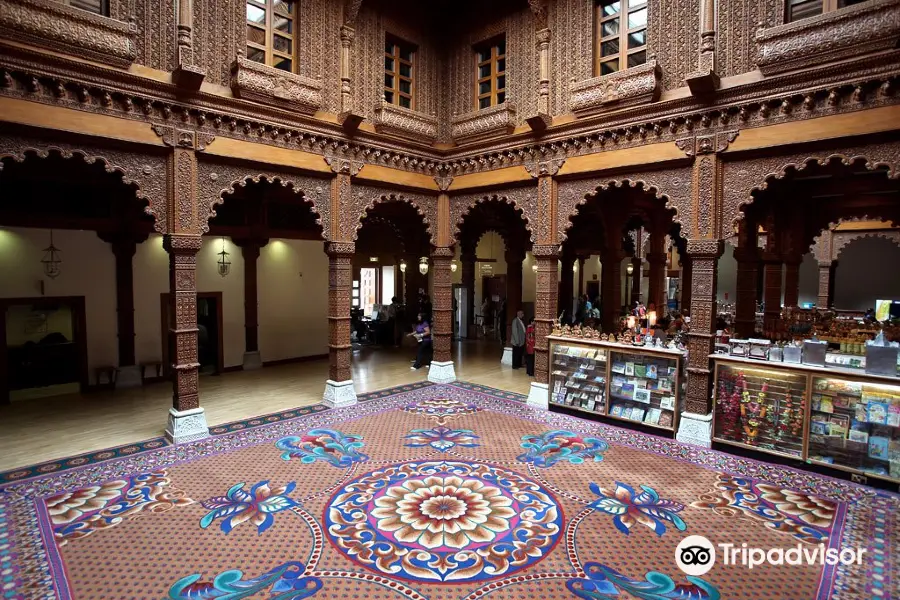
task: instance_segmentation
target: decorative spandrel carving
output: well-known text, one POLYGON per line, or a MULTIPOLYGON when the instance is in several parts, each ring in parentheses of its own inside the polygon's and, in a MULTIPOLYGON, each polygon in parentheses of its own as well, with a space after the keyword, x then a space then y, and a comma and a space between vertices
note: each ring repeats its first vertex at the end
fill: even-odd
POLYGON ((491 201, 498 201, 512 205, 522 216, 525 227, 529 234, 530 239, 533 243, 537 240, 535 228, 542 220, 551 218, 546 214, 538 215, 538 207, 537 192, 535 188, 530 187, 486 193, 465 194, 450 196, 450 215, 453 238, 458 240, 460 236, 460 228, 467 214, 478 204, 491 201))
POLYGON ((239 187, 244 187, 251 182, 267 181, 292 190, 310 204, 310 209, 317 215, 316 222, 321 228, 323 239, 326 239, 331 220, 331 210, 329 192, 330 180, 271 170, 262 170, 224 163, 216 163, 200 160, 198 164, 198 219, 201 230, 205 233, 209 228, 209 219, 216 216, 215 207, 222 202, 239 187))
POLYGON ((136 24, 132 22, 123 22, 99 15, 52 0, 0 0, 0 37, 48 48, 55 51, 118 67, 127 67, 133 63, 137 55, 135 41, 137 34, 136 24))
POLYGON ((436 244, 437 222, 437 200, 436 196, 392 190, 373 186, 353 184, 350 191, 349 206, 342 208, 340 227, 342 239, 355 240, 368 212, 378 204, 384 202, 404 202, 411 205, 421 217, 432 244, 436 244))
POLYGON ((157 233, 166 233, 168 213, 166 199, 167 166, 165 157, 158 154, 144 154, 123 150, 83 145, 74 145, 60 142, 51 144, 39 140, 0 134, 0 159, 9 158, 21 163, 29 156, 39 159, 47 157, 52 151, 67 159, 77 158, 89 164, 100 162, 108 173, 120 173, 125 184, 135 186, 135 195, 148 203, 144 210, 155 219, 154 228, 157 233))
POLYGON ((526 169, 532 177, 551 176, 555 176, 565 162, 566 158, 560 158, 545 160, 532 163, 525 163, 525 167, 526 169))
POLYGON ((615 104, 617 108, 656 101, 659 97, 661 73, 656 60, 650 60, 645 64, 586 80, 571 83, 569 105, 573 113, 579 116, 589 115, 609 105, 615 104))
POLYGON ((325 154, 324 158, 325 162, 329 165, 334 173, 355 176, 360 172, 365 165, 362 161, 352 159, 336 155, 325 154))
POLYGON ((757 65, 765 75, 770 75, 787 72, 822 64, 838 59, 843 60, 861 55, 895 48, 900 31, 900 5, 894 0, 872 0, 852 6, 762 30, 756 33, 756 41, 759 47, 757 65))
POLYGON ((558 240, 565 241, 572 223, 570 219, 577 214, 578 207, 584 204, 590 199, 612 188, 639 187, 658 198, 665 200, 665 208, 675 210, 674 221, 681 225, 682 236, 687 237, 692 236, 693 210, 691 198, 691 187, 692 175, 690 167, 683 167, 623 175, 615 179, 607 178, 597 178, 559 182, 558 187, 558 220, 557 224, 558 240))
POLYGON ((747 159, 739 161, 723 163, 723 227, 725 231, 733 231, 743 216, 742 208, 752 203, 754 192, 763 191, 768 187, 768 181, 782 179, 792 172, 801 171, 810 163, 826 164, 832 161, 840 161, 844 166, 859 162, 870 170, 886 168, 888 177, 894 179, 900 177, 900 142, 887 142, 880 144, 841 147, 829 153, 818 153, 806 152, 747 159))
POLYGON ((231 89, 236 96, 265 104, 272 104, 305 114, 313 114, 322 107, 322 82, 258 63, 239 55, 231 66, 231 89))
POLYGON ((696 135, 678 139, 675 142, 676 146, 684 152, 687 156, 691 156, 723 152, 739 135, 739 130, 714 132, 707 134, 696 135))

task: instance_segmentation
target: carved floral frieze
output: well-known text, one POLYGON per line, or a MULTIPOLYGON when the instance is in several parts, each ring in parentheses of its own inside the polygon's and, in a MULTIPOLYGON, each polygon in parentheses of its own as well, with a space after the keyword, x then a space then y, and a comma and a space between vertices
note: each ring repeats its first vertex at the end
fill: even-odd
POLYGON ((618 107, 630 106, 638 104, 652 102, 659 99, 661 72, 655 60, 650 60, 645 64, 606 75, 571 83, 569 104, 572 112, 579 116, 588 115, 607 105, 614 104, 618 107))
POLYGON ((132 64, 136 57, 136 25, 95 14, 52 0, 0 0, 0 36, 82 58, 119 67, 126 67, 132 64))
POLYGON ((495 106, 456 116, 451 119, 451 136, 456 143, 464 143, 493 135, 499 133, 510 133, 515 129, 516 115, 516 106, 508 101, 495 106))
POLYGON ((377 131, 415 139, 427 143, 432 143, 436 140, 439 130, 439 122, 437 117, 401 107, 383 101, 375 106, 373 122, 377 131))
POLYGON ((900 37, 900 4, 895 0, 873 0, 812 17, 758 31, 756 38, 759 47, 757 65, 765 75, 777 74, 879 51, 895 48, 900 37))
POLYGON ((275 105, 306 114, 313 114, 322 107, 322 85, 320 81, 298 75, 252 61, 239 55, 231 67, 231 89, 237 97, 266 104, 275 105))

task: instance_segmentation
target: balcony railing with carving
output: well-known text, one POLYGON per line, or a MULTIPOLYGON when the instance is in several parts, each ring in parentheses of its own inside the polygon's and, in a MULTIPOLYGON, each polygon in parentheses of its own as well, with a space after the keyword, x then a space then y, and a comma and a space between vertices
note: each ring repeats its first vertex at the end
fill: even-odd
POLYGON ((231 88, 236 97, 292 110, 311 115, 322 107, 322 85, 320 81, 287 72, 252 61, 239 55, 231 66, 231 88))
POLYGON ((770 75, 796 70, 871 53, 895 48, 900 37, 900 3, 896 0, 873 0, 798 21, 757 31, 756 38, 759 47, 757 65, 763 74, 770 75))
POLYGON ((495 106, 456 116, 451 119, 451 137, 457 143, 463 143, 480 139, 502 133, 510 133, 515 129, 516 121, 516 106, 508 101, 495 106))
POLYGON ((136 44, 137 28, 133 22, 124 22, 76 8, 51 0, 0 0, 0 36, 8 39, 101 63, 123 68, 131 65, 136 57, 136 44))
POLYGON ((438 138, 439 122, 437 117, 401 107, 383 101, 375 106, 373 122, 377 131, 400 136, 409 137, 430 144, 438 138))
POLYGON ((588 115, 596 112, 605 106, 615 104, 616 108, 651 102, 658 99, 660 92, 660 81, 661 73, 656 61, 651 59, 647 63, 621 71, 581 81, 573 82, 570 86, 570 109, 578 116, 588 115))

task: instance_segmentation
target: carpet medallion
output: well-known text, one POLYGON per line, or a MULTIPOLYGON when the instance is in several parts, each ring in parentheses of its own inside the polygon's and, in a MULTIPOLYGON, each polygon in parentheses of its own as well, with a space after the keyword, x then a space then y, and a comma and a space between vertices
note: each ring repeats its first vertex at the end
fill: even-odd
POLYGON ((244 428, 223 427, 222 434, 197 442, 157 448, 0 484, 0 599, 241 599, 298 600, 306 598, 377 599, 579 598, 840 600, 900 597, 900 496, 845 482, 528 407, 502 393, 467 385, 446 385, 383 393, 350 408, 312 411, 244 428), (815 560, 801 564, 729 565, 720 543, 746 548, 810 554, 848 548, 867 551, 861 560, 846 564, 815 560), (705 536, 718 552, 715 564, 700 575, 681 568, 675 556, 698 558, 704 550, 679 544, 689 536, 705 536))

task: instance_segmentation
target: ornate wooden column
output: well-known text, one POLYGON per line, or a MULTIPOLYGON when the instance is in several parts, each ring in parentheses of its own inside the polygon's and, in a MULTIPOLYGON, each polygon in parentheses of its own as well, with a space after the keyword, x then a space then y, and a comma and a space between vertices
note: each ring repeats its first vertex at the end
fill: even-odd
POLYGON ((525 252, 521 248, 513 247, 506 250, 505 257, 507 268, 507 284, 506 291, 507 299, 506 324, 505 322, 507 346, 504 351, 501 361, 504 364, 512 365, 511 333, 513 320, 515 319, 517 311, 522 307, 522 298, 523 276, 522 264, 524 260, 525 252))
POLYGON ((640 301, 641 287, 641 271, 642 261, 639 256, 631 257, 631 262, 632 270, 631 279, 630 302, 629 309, 636 303, 640 301))
POLYGON ((193 0, 178 0, 178 12, 176 56, 176 67, 172 74, 173 82, 178 86, 185 89, 194 91, 199 90, 206 74, 196 63, 193 51, 193 38, 192 34, 193 24, 193 0))
MULTIPOLYGON (((547 339, 557 318, 558 276, 558 256, 559 242, 557 226, 558 196, 557 184, 554 177, 563 163, 561 159, 530 165, 529 171, 533 177, 537 177, 537 200, 539 220, 536 228, 537 238, 532 250, 537 266, 535 316, 535 378, 531 385, 527 402, 529 406, 546 409, 548 405, 549 395, 549 343, 547 339)), ((571 274, 571 263, 568 270, 571 274)))
POLYGON ((756 310, 758 295, 758 286, 759 252, 757 244, 757 225, 745 218, 739 225, 738 246, 733 252, 737 263, 736 277, 735 320, 736 335, 741 338, 749 338, 754 336, 756 324, 756 310))
POLYGON ((455 370, 451 355, 453 307, 453 290, 451 264, 455 254, 452 245, 450 207, 450 199, 447 191, 453 179, 448 176, 434 178, 441 191, 437 198, 437 215, 438 219, 435 246, 431 254, 433 271, 432 278, 432 304, 433 316, 432 331, 433 357, 427 380, 435 383, 450 383, 456 380, 455 370))
POLYGON ((691 292, 692 262, 689 256, 683 256, 680 258, 681 272, 681 299, 680 312, 689 314, 691 303, 691 292))
POLYGON ((325 157, 335 175, 331 182, 330 201, 332 217, 325 247, 329 260, 328 320, 329 324, 329 375, 324 392, 323 403, 331 407, 343 407, 356 404, 357 399, 352 378, 351 359, 352 355, 351 334, 352 262, 355 251, 354 239, 357 215, 351 196, 351 180, 363 167, 362 163, 335 157, 325 157))
MULTIPOLYGON (((620 237, 612 236, 602 255, 601 261, 602 269, 601 275, 602 303, 602 327, 605 332, 618 332, 617 324, 622 302, 621 273, 621 264, 625 256, 620 237)), ((610 231, 618 231, 611 224, 610 231)))
POLYGON ((712 377, 710 355, 714 348, 717 305, 717 275, 718 259, 722 255, 724 246, 721 238, 723 226, 718 217, 722 203, 722 166, 720 155, 739 134, 735 131, 687 138, 676 142, 688 155, 694 157, 692 173, 692 193, 695 209, 688 231, 687 254, 692 263, 691 276, 691 319, 688 340, 686 411, 681 413, 676 437, 678 441, 710 447, 712 435, 711 391, 712 377))
POLYGON ((654 228, 651 232, 649 240, 650 250, 647 256, 649 267, 648 298, 648 308, 651 301, 655 306, 659 319, 663 316, 664 308, 666 265, 665 242, 665 236, 661 228, 654 228))
POLYGON ((764 266, 764 331, 769 332, 773 331, 781 317, 782 287, 782 266, 781 258, 773 253, 767 252, 763 256, 764 266))
POLYGON ((833 276, 837 261, 819 261, 818 266, 818 285, 817 308, 822 309, 832 308, 833 299, 833 276))
POLYGON ((475 246, 471 242, 467 241, 465 243, 461 242, 461 285, 467 289, 467 303, 466 307, 468 318, 469 337, 474 337, 475 311, 475 300, 474 296, 476 272, 476 257, 475 246))
POLYGON ((574 265, 576 260, 574 255, 565 251, 559 261, 560 265, 559 286, 561 289, 559 295, 559 306, 560 312, 565 310, 569 319, 574 317, 573 311, 574 265))
POLYGON ((579 300, 585 294, 584 287, 584 273, 585 257, 581 256, 577 257, 578 271, 578 296, 579 300))
POLYGON ((167 129, 160 134, 165 143, 171 147, 167 168, 167 232, 164 238, 164 247, 169 254, 169 332, 173 379, 173 405, 169 412, 165 435, 170 442, 177 443, 206 438, 209 434, 204 411, 199 402, 199 374, 196 281, 196 256, 202 245, 201 233, 203 225, 198 218, 197 139, 196 131, 167 129))
POLYGON ((364 117, 354 110, 353 91, 351 83, 351 51, 355 35, 354 26, 362 1, 358 0, 344 3, 343 23, 340 28, 340 39, 341 45, 339 57, 339 63, 341 86, 341 107, 338 117, 338 121, 347 132, 353 132, 358 128, 364 117))
POLYGON ((267 244, 269 240, 257 239, 233 239, 234 243, 241 248, 244 265, 244 309, 245 331, 245 351, 242 364, 244 370, 255 370, 263 366, 259 349, 258 338, 258 261, 261 249, 267 244))
POLYGON ((784 270, 785 274, 784 281, 784 307, 797 307, 799 304, 799 274, 802 257, 794 255, 785 257, 784 270))

